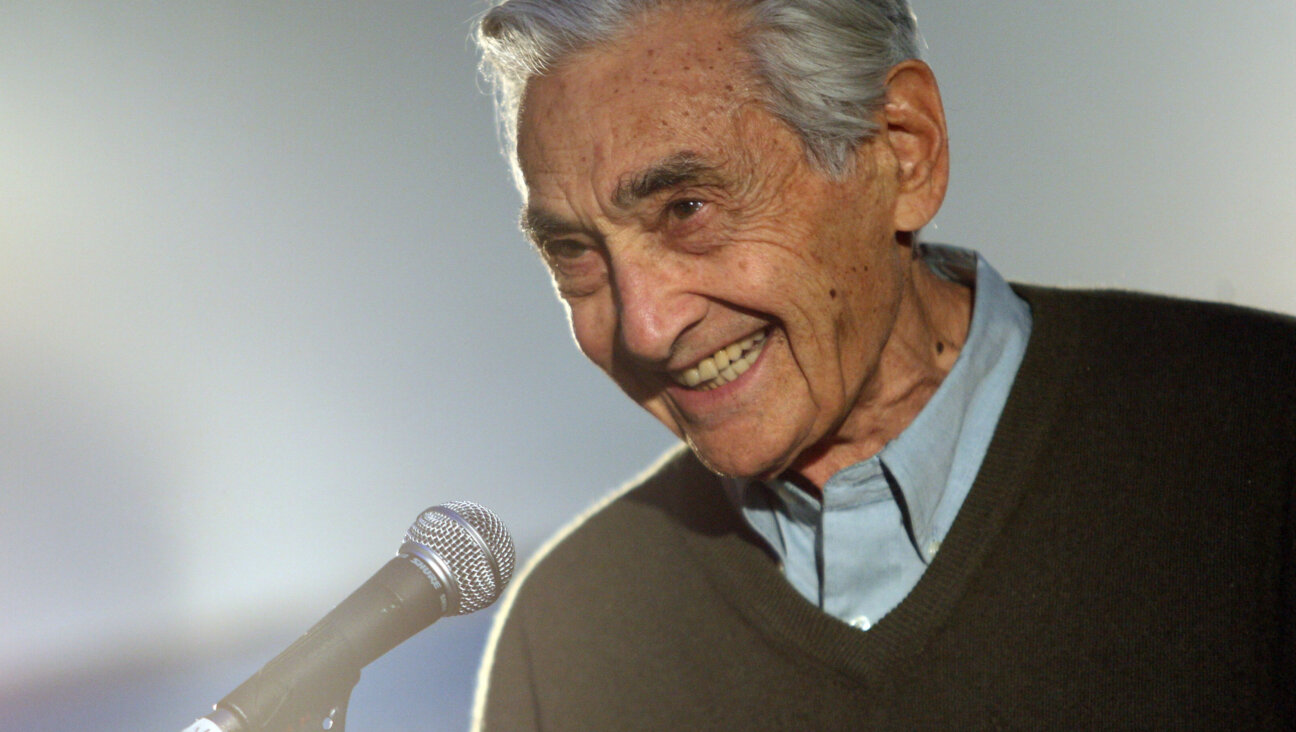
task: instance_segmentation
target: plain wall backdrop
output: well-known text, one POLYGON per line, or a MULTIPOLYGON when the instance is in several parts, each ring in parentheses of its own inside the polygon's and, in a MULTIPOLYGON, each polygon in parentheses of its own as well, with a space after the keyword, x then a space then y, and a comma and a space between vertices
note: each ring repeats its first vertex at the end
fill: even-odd
MULTIPOLYGON (((481 2, 20 2, 0 2, 0 520, 0 705, 24 709, 20 730, 73 724, 77 698, 102 729, 181 728, 352 590, 392 554, 417 513, 431 504, 470 498, 494 509, 512 528, 523 557, 572 515, 634 473, 674 441, 577 353, 543 269, 515 228, 519 200, 498 150, 491 108, 468 36, 481 2), (93 686, 116 712, 94 712, 83 691, 93 686), (160 722, 125 721, 125 711, 145 708, 160 722)), ((942 90, 952 139, 952 180, 945 207, 925 237, 982 250, 1009 280, 1150 290, 1296 313, 1296 5, 1291 2, 913 1, 942 90)), ((436 667, 451 683, 387 684, 381 702, 367 671, 352 714, 381 706, 397 720, 442 714, 437 723, 370 721, 364 729, 462 728, 485 619, 451 619, 426 632, 455 640, 455 664, 402 648, 392 678, 436 667)))

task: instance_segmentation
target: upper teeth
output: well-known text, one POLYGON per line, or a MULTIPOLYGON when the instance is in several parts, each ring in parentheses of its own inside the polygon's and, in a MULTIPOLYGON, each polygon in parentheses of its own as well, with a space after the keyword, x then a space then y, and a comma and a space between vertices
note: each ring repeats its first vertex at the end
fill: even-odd
POLYGON ((692 388, 713 389, 736 379, 754 363, 761 352, 766 335, 763 331, 731 344, 699 362, 695 367, 672 373, 672 378, 679 384, 692 388))

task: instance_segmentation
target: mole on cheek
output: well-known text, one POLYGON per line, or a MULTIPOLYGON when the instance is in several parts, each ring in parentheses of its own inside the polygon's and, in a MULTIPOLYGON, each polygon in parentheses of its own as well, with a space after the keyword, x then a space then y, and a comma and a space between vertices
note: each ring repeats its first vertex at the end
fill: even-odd
POLYGON ((837 296, 837 290, 834 288, 829 290, 829 292, 830 298, 835 299, 837 296))

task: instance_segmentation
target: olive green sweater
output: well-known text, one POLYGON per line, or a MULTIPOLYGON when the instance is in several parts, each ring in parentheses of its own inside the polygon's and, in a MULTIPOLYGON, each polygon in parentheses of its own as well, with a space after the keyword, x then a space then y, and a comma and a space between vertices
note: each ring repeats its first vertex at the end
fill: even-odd
POLYGON ((480 688, 475 722, 491 730, 782 729, 1296 729, 1296 508, 1296 321, 1243 309, 1120 293, 1084 293, 1017 287, 1032 308, 1035 325, 1028 350, 978 478, 936 558, 906 600, 866 633, 852 628, 808 604, 788 583, 724 495, 717 479, 681 449, 641 481, 582 520, 548 549, 515 585, 495 625, 480 688))

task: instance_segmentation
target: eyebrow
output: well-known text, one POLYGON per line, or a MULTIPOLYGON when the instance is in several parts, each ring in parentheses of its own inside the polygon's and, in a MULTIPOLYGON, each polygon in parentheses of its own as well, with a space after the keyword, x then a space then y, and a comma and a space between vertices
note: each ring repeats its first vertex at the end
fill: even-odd
POLYGON ((705 172, 711 170, 711 166, 704 163, 698 154, 688 151, 675 154, 641 171, 623 177, 613 192, 611 200, 617 207, 628 208, 637 202, 666 189, 697 180, 705 172))
POLYGON ((533 245, 538 246, 545 241, 556 236, 573 232, 579 228, 564 219, 541 209, 524 208, 521 212, 519 218, 519 225, 523 233, 529 238, 533 245))
MULTIPOLYGON (((704 162, 701 156, 691 151, 683 151, 672 155, 640 171, 624 176, 618 183, 611 196, 613 204, 620 208, 626 208, 663 190, 700 179, 704 173, 713 172, 713 167, 704 162)), ((519 225, 523 233, 537 246, 551 238, 580 231, 581 227, 561 217, 539 208, 524 208, 519 215, 519 225)))

